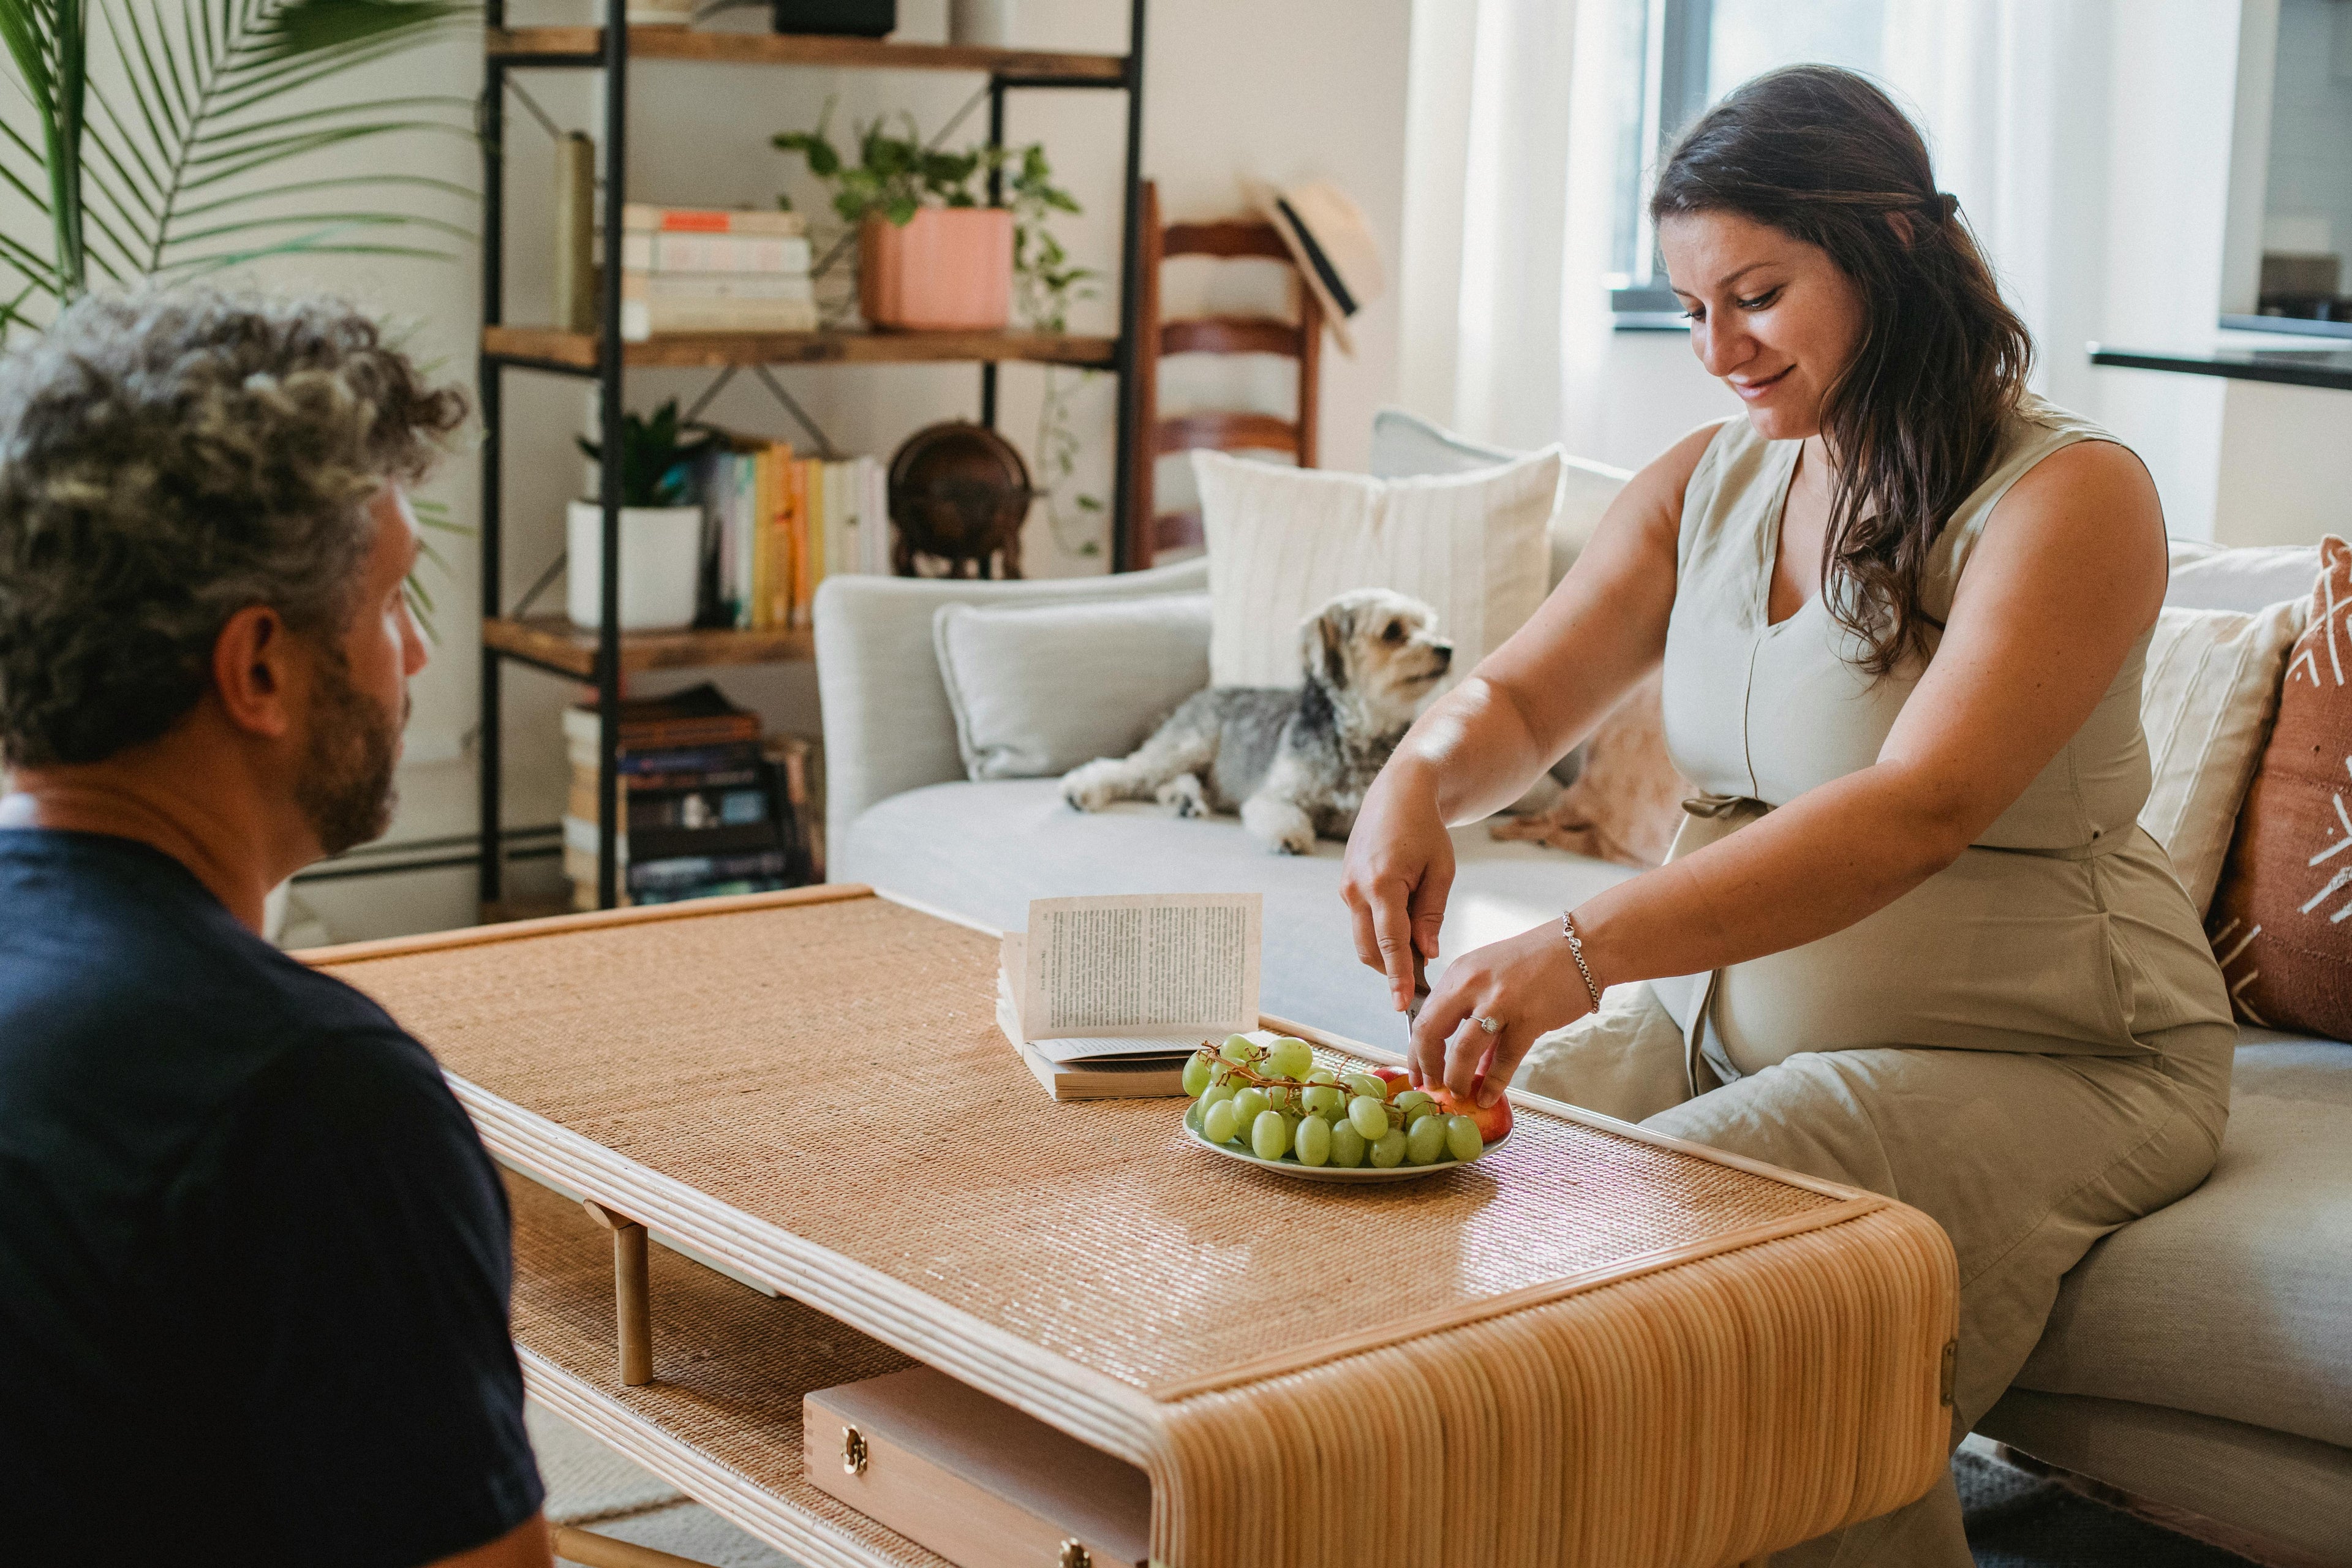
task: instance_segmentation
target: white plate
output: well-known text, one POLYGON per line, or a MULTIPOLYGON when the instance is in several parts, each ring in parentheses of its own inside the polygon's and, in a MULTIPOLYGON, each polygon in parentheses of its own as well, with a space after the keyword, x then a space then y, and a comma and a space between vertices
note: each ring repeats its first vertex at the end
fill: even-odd
MULTIPOLYGON (((1276 1162, 1260 1159, 1240 1142, 1220 1146, 1206 1140, 1199 1127, 1200 1110, 1197 1099, 1189 1103, 1183 1124, 1189 1139, 1199 1147, 1239 1163, 1290 1177, 1310 1181, 1353 1184, 1398 1182, 1435 1174, 1474 1163, 1448 1159, 1426 1165, 1404 1163, 1385 1170, 1367 1163, 1353 1169, 1329 1164, 1318 1167, 1304 1165, 1290 1154, 1276 1162)), ((1483 1159, 1509 1140, 1510 1133, 1486 1145, 1476 1158, 1483 1159)))

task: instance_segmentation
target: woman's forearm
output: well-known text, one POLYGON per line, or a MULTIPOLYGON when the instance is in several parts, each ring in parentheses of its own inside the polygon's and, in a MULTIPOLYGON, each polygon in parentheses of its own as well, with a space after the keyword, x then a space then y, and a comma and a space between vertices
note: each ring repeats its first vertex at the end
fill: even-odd
POLYGON ((1764 956, 1831 935, 1891 903, 1955 860, 1969 840, 1964 826, 1914 789, 1896 765, 1883 763, 1816 788, 1714 844, 1576 905, 1575 921, 1597 978, 1605 984, 1697 973, 1764 956))
POLYGON ((1437 808, 1449 826, 1477 820, 1517 801, 1549 763, 1529 721, 1502 688, 1475 673, 1440 700, 1416 721, 1399 746, 1390 767, 1433 788, 1437 808))

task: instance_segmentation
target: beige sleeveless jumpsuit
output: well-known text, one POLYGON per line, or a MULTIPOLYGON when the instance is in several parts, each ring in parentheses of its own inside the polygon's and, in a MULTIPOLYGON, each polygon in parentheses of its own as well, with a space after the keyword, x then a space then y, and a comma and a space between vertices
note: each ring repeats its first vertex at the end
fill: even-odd
MULTIPOLYGON (((1612 988, 1599 1013, 1539 1041, 1520 1072, 1520 1085, 1685 1138, 1891 1195, 1933 1215, 1953 1239, 1962 1284, 1954 1444, 2007 1388, 2038 1340, 2062 1277, 2101 1236, 2191 1191, 2209 1173, 2222 1132, 2235 1030, 2217 965, 2163 849, 2136 823, 2151 779, 2139 713, 2145 635, 2087 721, 2021 796, 1958 861, 1882 910, 1832 936, 1704 975, 1612 988)), ((1853 667, 1857 647, 1817 597, 1775 626, 1767 612, 1781 515, 1800 443, 1767 442, 1738 418, 1718 430, 1685 489, 1663 686, 1665 736, 1677 765, 1698 787, 1673 853, 1689 854, 1819 784, 1872 764, 1924 665, 1874 681, 1853 667)), ((2076 441, 2113 439, 2095 426, 2031 397, 2013 418, 1993 468, 1942 531, 1926 581, 1927 607, 1942 619, 1976 542, 2009 487, 2039 459, 2076 441)), ((1948 1477, 1916 1504, 1780 1554, 1775 1563, 1969 1568, 1956 1496, 1948 1477)))

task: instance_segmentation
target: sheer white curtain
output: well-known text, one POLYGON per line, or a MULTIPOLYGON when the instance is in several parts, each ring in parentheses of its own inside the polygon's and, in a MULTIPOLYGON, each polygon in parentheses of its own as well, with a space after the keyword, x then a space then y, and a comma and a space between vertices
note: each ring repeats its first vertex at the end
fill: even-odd
POLYGON ((1401 380, 1405 405, 1492 440, 1532 447, 1557 439, 1560 418, 1559 354, 1567 237, 1572 51, 1578 21, 1575 0, 1415 0, 1408 118, 1401 380))
MULTIPOLYGON (((1402 397, 1407 405, 1481 438, 1527 447, 1565 437, 1572 449, 1627 464, 1642 461, 1684 428, 1725 411, 1722 395, 1693 372, 1679 337, 1611 332, 1605 282, 1621 195, 1607 99, 1623 89, 1612 36, 1630 0, 1416 0, 1408 132, 1402 397)), ((2035 384, 2061 402, 2084 405, 2092 394, 2082 342, 2095 332, 2103 260, 2106 81, 2113 0, 1851 0, 1840 8, 1877 36, 1878 74, 1926 130, 1942 187, 1954 193, 2043 351, 2035 384)), ((1770 22, 1738 55, 1777 65, 1770 22)), ((1794 26, 1780 36, 1786 48, 1804 47, 1794 26)))

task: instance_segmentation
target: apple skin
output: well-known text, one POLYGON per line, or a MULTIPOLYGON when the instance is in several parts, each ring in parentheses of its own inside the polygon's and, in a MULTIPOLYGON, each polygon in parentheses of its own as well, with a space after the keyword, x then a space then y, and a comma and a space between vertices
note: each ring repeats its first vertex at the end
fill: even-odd
POLYGON ((1379 1066, 1371 1068, 1372 1075, 1381 1079, 1388 1087, 1387 1098, 1392 1100, 1401 1093, 1412 1087, 1410 1075, 1406 1069, 1395 1067, 1379 1066))
POLYGON ((1481 1107, 1473 1100, 1457 1097, 1441 1085, 1424 1086, 1424 1092, 1431 1094, 1440 1110, 1446 1114, 1459 1114, 1470 1116, 1477 1127, 1485 1143, 1490 1146, 1507 1135, 1513 1124, 1512 1110, 1507 1098, 1500 1098, 1491 1106, 1481 1107))

